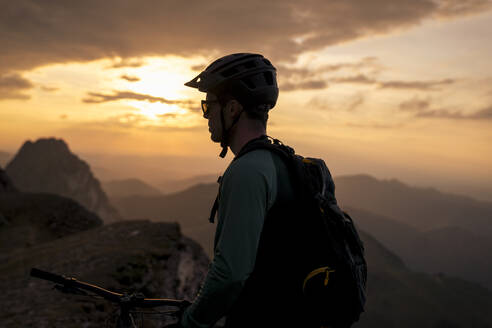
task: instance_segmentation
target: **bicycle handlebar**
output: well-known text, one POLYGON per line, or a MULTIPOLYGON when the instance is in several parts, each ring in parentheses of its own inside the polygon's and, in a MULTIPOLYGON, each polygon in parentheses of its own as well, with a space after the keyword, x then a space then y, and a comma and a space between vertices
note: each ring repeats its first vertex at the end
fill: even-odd
POLYGON ((132 308, 132 307, 149 308, 161 306, 175 306, 181 308, 185 307, 191 303, 185 300, 145 298, 142 294, 132 294, 130 295, 118 293, 101 288, 101 287, 80 281, 72 277, 67 277, 60 275, 40 270, 36 268, 31 268, 30 276, 49 281, 62 285, 65 287, 80 289, 92 292, 104 298, 109 301, 123 305, 132 308))

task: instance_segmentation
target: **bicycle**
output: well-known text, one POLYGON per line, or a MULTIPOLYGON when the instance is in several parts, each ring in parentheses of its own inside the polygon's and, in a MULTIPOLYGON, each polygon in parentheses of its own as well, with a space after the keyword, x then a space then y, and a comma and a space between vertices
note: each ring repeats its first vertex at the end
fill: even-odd
POLYGON ((170 306, 177 307, 177 310, 170 310, 162 312, 151 312, 172 316, 178 319, 186 307, 190 305, 190 301, 171 299, 147 298, 141 293, 123 294, 108 290, 96 285, 77 280, 76 278, 60 275, 40 270, 36 268, 32 268, 29 276, 53 282, 56 284, 54 288, 64 293, 101 298, 116 304, 119 308, 115 328, 138 328, 134 318, 134 314, 149 314, 146 312, 140 311, 137 309, 146 309, 164 306, 170 306))

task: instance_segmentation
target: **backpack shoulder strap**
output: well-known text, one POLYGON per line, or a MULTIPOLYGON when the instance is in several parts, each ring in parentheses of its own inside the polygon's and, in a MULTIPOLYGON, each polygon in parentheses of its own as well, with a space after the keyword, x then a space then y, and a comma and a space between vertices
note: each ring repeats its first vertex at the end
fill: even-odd
MULTIPOLYGON (((294 153, 294 150, 290 147, 285 145, 280 141, 265 135, 260 136, 260 137, 250 140, 240 151, 235 157, 233 161, 238 159, 242 156, 254 150, 261 149, 266 149, 278 154, 288 165, 288 161, 294 153)), ((219 195, 217 195, 210 213, 209 222, 214 223, 217 211, 218 211, 219 195)), ((220 191, 221 176, 217 182, 219 183, 219 189, 220 191)))

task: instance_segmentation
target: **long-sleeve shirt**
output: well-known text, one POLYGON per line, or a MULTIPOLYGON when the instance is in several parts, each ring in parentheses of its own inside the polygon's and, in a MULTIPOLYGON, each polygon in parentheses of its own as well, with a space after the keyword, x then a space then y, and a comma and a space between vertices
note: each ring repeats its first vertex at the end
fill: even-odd
POLYGON ((202 287, 197 297, 193 303, 184 313, 181 324, 185 327, 210 327, 223 316, 227 314, 240 295, 246 281, 254 268, 260 237, 264 221, 268 211, 275 202, 277 191, 277 174, 272 155, 269 150, 254 150, 232 162, 224 173, 220 187, 219 196, 218 219, 214 248, 214 257, 202 287))

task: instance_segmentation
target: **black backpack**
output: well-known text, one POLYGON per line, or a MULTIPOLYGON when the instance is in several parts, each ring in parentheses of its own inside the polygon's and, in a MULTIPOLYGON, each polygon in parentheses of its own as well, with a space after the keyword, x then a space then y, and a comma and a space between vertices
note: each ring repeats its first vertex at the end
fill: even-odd
MULTIPOLYGON (((364 256, 364 247, 355 227, 352 218, 338 207, 334 192, 335 186, 328 168, 322 159, 312 158, 305 158, 296 154, 292 148, 283 144, 278 140, 263 136, 248 142, 236 157, 236 159, 248 152, 258 149, 267 149, 278 155, 286 165, 295 187, 303 217, 310 220, 303 220, 303 235, 299 244, 304 248, 305 256, 302 263, 303 279, 292 283, 302 285, 303 297, 303 302, 309 310, 311 317, 322 326, 342 328, 349 327, 358 320, 364 309, 366 298, 367 265, 364 256)), ((211 214, 212 223, 217 209, 217 199, 211 214)))

